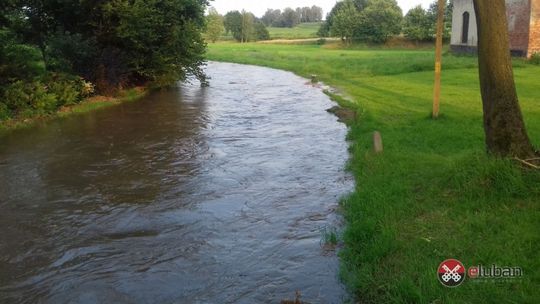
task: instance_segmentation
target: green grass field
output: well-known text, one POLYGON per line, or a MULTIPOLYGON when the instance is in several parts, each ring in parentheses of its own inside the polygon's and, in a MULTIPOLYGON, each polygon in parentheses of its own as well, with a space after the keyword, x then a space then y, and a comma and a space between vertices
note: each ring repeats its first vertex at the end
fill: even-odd
POLYGON ((318 38, 317 33, 322 23, 315 22, 317 23, 302 23, 293 28, 287 28, 267 27, 270 34, 271 39, 295 39, 314 38, 318 38))
MULTIPOLYGON (((343 91, 352 101, 337 98, 340 103, 358 111, 357 121, 350 126, 351 156, 349 167, 357 181, 356 191, 341 203, 347 224, 343 236, 344 248, 340 253, 342 261, 342 277, 360 303, 540 303, 540 172, 520 168, 514 161, 488 158, 485 152, 476 58, 444 55, 442 90, 442 117, 435 121, 430 118, 433 81, 433 52, 429 50, 382 50, 359 49, 353 50, 333 49, 317 46, 244 44, 221 43, 210 46, 207 57, 211 60, 253 64, 288 70, 305 77, 316 73, 322 81, 343 91), (467 280, 458 288, 443 287, 438 281, 436 271, 440 263, 447 258, 459 258, 467 267, 475 265, 520 266, 524 271, 524 278, 509 282, 482 282, 467 280), (376 129, 382 133, 385 150, 381 156, 371 153, 371 135, 376 129)), ((521 60, 515 60, 515 76, 521 103, 529 133, 536 146, 540 146, 540 67, 531 65, 521 60)))

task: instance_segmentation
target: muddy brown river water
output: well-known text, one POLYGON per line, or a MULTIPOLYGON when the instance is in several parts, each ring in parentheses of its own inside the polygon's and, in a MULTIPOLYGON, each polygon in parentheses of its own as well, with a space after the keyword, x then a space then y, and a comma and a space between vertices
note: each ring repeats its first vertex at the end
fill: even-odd
POLYGON ((338 278, 338 258, 321 247, 322 229, 339 225, 336 209, 340 198, 353 188, 353 180, 344 170, 347 158, 346 127, 325 110, 334 105, 321 91, 306 84, 306 80, 279 70, 223 63, 210 63, 206 72, 212 77, 210 88, 201 88, 196 82, 152 94, 140 101, 55 121, 30 129, 16 131, 0 139, 0 303, 278 303, 300 291, 303 299, 310 303, 340 303, 348 297, 338 278))

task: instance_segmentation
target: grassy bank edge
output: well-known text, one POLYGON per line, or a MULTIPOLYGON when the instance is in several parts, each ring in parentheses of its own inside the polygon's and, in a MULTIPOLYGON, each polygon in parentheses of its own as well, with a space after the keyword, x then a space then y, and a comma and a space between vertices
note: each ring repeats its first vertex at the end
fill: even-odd
POLYGON ((123 103, 136 101, 147 95, 151 90, 145 87, 137 87, 121 91, 116 97, 96 96, 84 99, 81 103, 74 105, 63 107, 54 113, 43 115, 36 115, 31 117, 19 118, 14 118, 0 122, 0 136, 15 130, 29 128, 45 122, 74 115, 78 115, 106 108, 123 103))

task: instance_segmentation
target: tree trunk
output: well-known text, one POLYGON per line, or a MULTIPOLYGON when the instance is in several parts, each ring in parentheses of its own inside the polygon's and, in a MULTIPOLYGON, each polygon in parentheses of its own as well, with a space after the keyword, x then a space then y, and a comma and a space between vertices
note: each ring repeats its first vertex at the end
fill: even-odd
POLYGON ((509 44, 509 40, 505 0, 474 0, 478 29, 478 53, 480 81, 484 116, 484 126, 486 137, 487 151, 493 155, 505 157, 511 156, 523 158, 529 157, 535 154, 533 147, 527 134, 518 100, 514 79, 509 44))

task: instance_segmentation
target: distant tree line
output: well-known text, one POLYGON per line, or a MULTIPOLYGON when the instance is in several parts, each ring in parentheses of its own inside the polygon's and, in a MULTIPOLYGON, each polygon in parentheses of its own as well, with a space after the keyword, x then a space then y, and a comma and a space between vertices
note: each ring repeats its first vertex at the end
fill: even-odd
MULTIPOLYGON (((404 18, 401 9, 395 0, 344 0, 338 2, 328 14, 325 21, 319 30, 318 35, 322 37, 332 36, 341 38, 344 42, 349 43, 353 41, 361 41, 379 43, 385 42, 391 37, 402 34, 406 37, 412 40, 421 41, 432 40, 435 36, 437 16, 437 1, 431 4, 428 10, 424 10, 420 5, 410 10, 404 18)), ((452 12, 453 5, 451 0, 446 7, 446 12, 444 38, 450 38, 452 12)))
POLYGON ((205 44, 201 34, 205 25, 204 13, 207 5, 206 0, 86 0, 74 1, 52 0, 1 0, 0 9, 0 120, 16 116, 25 116, 50 113, 62 106, 76 103, 92 93, 113 94, 121 89, 152 83, 160 86, 170 84, 191 74, 204 81, 205 77, 201 69, 205 44))
POLYGON ((300 23, 313 22, 318 22, 322 21, 323 15, 323 11, 321 7, 315 6, 310 7, 299 7, 295 9, 290 8, 285 8, 283 11, 279 9, 268 9, 261 19, 261 20, 266 26, 279 27, 294 27, 300 23))

